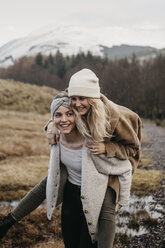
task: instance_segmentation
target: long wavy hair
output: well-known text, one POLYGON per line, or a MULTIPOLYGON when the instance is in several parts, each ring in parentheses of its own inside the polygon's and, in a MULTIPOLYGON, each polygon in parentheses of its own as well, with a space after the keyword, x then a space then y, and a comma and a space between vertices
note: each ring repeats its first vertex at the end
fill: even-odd
MULTIPOLYGON (((111 120, 111 114, 108 107, 103 102, 101 99, 91 98, 87 98, 89 105, 90 103, 90 108, 86 116, 82 116, 73 108, 71 104, 71 100, 69 98, 70 107, 74 112, 75 116, 75 120, 76 126, 78 130, 84 137, 88 137, 92 139, 97 142, 102 142, 112 137, 112 135, 110 135, 111 127, 110 118, 111 120)), ((68 96, 66 91, 62 91, 56 95, 56 98, 59 98, 68 96)))
POLYGON ((74 110, 75 114, 76 124, 77 128, 82 135, 85 136, 92 138, 94 141, 98 142, 102 142, 106 140, 107 139, 111 138, 110 132, 111 128, 110 119, 110 111, 102 101, 101 99, 89 98, 87 98, 90 105, 91 106, 89 111, 86 116, 80 116, 76 110, 74 110))

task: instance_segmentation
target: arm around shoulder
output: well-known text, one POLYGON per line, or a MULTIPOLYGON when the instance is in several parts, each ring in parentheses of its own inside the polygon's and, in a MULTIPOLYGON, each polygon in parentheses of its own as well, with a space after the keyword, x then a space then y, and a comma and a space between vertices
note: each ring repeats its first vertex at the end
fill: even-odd
POLYGON ((46 135, 48 140, 48 143, 51 145, 56 145, 58 140, 59 140, 59 134, 57 129, 55 125, 53 120, 51 118, 46 125, 45 124, 44 131, 46 131, 46 135))

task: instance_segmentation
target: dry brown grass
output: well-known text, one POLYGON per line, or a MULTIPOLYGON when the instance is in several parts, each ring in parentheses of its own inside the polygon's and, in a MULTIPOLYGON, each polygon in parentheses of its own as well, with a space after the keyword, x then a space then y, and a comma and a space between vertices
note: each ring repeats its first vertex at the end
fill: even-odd
POLYGON ((22 82, 16 82, 12 80, 4 80, 0 79, 0 109, 13 110, 15 110, 25 112, 33 112, 44 113, 48 113, 50 108, 50 104, 53 98, 57 93, 58 91, 52 88, 47 87, 43 86, 39 86, 21 83, 22 82))
POLYGON ((42 115, 35 113, 28 113, 14 112, 2 110, 0 112, 1 117, 0 128, 0 153, 9 156, 14 156, 37 155, 48 154, 48 149, 47 142, 43 128, 45 124, 50 117, 49 113, 46 115, 42 115))
POLYGON ((38 244, 30 246, 29 248, 64 248, 64 244, 63 241, 58 239, 52 238, 52 239, 46 242, 39 242, 38 244))
MULTIPOLYGON (((50 104, 57 91, 47 87, 40 87, 7 80, 0 80, 0 114, 1 118, 0 127, 0 200, 5 200, 10 201, 21 198, 47 174, 49 159, 49 148, 43 128, 45 124, 50 118, 50 104)), ((55 211, 52 223, 47 220, 45 209, 37 209, 11 229, 1 244, 1 248, 20 247, 54 247, 63 248, 63 243, 61 239, 60 216, 60 210, 55 211)), ((11 208, 9 207, 1 211, 4 212, 0 216, 7 214, 11 208)))
MULTIPOLYGON (((151 158, 152 156, 152 150, 149 148, 143 147, 141 153, 139 164, 138 166, 139 168, 144 167, 148 167, 153 165, 153 162, 151 158)), ((150 143, 151 142, 149 138, 144 134, 142 134, 142 144, 150 143)))
POLYGON ((46 115, 42 115, 35 113, 21 113, 21 112, 1 110, 0 113, 1 117, 0 130, 0 187, 0 199, 11 200, 21 198, 28 190, 42 179, 47 173, 48 164, 49 160, 49 148, 45 134, 43 130, 44 125, 50 117, 49 113, 46 115))
POLYGON ((61 235, 60 214, 60 206, 53 215, 51 222, 47 219, 46 214, 46 210, 44 209, 37 209, 29 215, 24 218, 20 223, 18 223, 11 228, 1 243, 0 247, 4 248, 19 247, 47 247, 51 248, 54 243, 54 247, 64 248, 61 235))
POLYGON ((147 167, 152 166, 153 164, 152 158, 150 157, 152 157, 152 153, 151 149, 147 148, 143 148, 141 154, 139 163, 138 168, 147 167))
POLYGON ((160 171, 154 170, 149 170, 137 169, 133 176, 132 187, 131 191, 132 193, 137 195, 140 196, 148 195, 152 193, 153 192, 155 192, 160 189, 161 185, 161 182, 164 177, 164 173, 160 171))
MULTIPOLYGON (((43 129, 44 125, 50 117, 50 114, 43 115, 35 113, 25 113, 14 111, 1 110, 0 113, 1 117, 0 130, 0 154, 2 154, 0 164, 0 200, 5 200, 10 201, 21 198, 47 174, 49 159, 49 146, 43 129)), ((1 248, 20 247, 54 247, 64 248, 61 237, 60 217, 60 209, 56 211, 53 216, 53 220, 49 222, 46 216, 46 209, 37 209, 19 223, 13 227, 1 243, 1 248)), ((1 211, 0 217, 8 213, 11 209, 10 207, 1 211)))
MULTIPOLYGON (((50 118, 50 104, 57 91, 47 87, 40 87, 7 80, 0 80, 0 114, 1 118, 0 127, 0 200, 5 200, 10 201, 21 198, 47 174, 49 159, 49 148, 43 128, 45 124, 50 118)), ((47 220, 45 209, 37 209, 22 220, 21 223, 16 224, 9 232, 5 238, 1 243, 1 248, 20 247, 50 247, 64 248, 61 238, 60 215, 60 209, 56 211, 51 222, 47 220)), ((8 213, 12 207, 8 207, 1 212, 0 217, 8 213)))
POLYGON ((14 157, 1 161, 0 166, 0 199, 3 200, 11 201, 15 199, 19 199, 23 197, 27 192, 43 178, 47 175, 48 164, 49 162, 49 157, 44 155, 38 156, 39 155, 35 156, 14 157))
POLYGON ((64 248, 64 245, 62 240, 58 240, 54 239, 54 240, 46 242, 42 242, 37 244, 33 246, 28 247, 30 248, 64 248))
MULTIPOLYGON (((141 153, 141 156, 138 169, 135 172, 133 176, 131 192, 136 195, 141 196, 148 195, 152 193, 153 192, 155 192, 160 189, 161 185, 161 182, 164 177, 164 173, 162 171, 154 170, 150 170, 149 167, 153 165, 152 156, 153 151, 151 149, 144 146, 141 153), (145 168, 148 167, 148 169, 146 170, 142 169, 145 168)), ((145 135, 143 133, 142 138, 142 142, 143 144, 151 142, 149 138, 145 135)))

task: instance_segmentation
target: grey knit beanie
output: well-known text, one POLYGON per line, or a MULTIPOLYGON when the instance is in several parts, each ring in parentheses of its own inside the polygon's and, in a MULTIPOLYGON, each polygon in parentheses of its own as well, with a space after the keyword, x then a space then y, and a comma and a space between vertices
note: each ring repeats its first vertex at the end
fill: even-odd
POLYGON ((57 109, 61 106, 63 106, 67 108, 70 108, 69 99, 67 96, 62 96, 61 98, 60 93, 58 96, 57 94, 51 104, 51 116, 53 120, 54 118, 54 114, 57 109))
POLYGON ((73 74, 69 82, 68 92, 68 96, 70 97, 73 96, 82 96, 94 98, 100 98, 100 93, 99 80, 93 71, 90 70, 85 68, 73 74))

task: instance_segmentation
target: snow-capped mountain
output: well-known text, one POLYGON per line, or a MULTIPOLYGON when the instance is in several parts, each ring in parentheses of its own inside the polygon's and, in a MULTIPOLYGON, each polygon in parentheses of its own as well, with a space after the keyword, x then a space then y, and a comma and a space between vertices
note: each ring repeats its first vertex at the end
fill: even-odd
POLYGON ((104 55, 101 51, 101 47, 99 47, 98 41, 93 33, 90 32, 89 29, 85 29, 81 27, 61 26, 48 26, 48 27, 38 30, 34 32, 23 38, 11 41, 6 44, 0 48, 0 66, 8 66, 12 64, 17 59, 23 56, 33 56, 40 52, 45 55, 54 54, 59 50, 65 55, 72 55, 82 51, 85 52, 90 51, 96 55, 104 55))
POLYGON ((15 60, 23 56, 34 56, 40 52, 46 55, 55 54, 58 50, 65 55, 71 55, 76 54, 80 52, 85 52, 90 51, 94 55, 107 56, 112 59, 124 56, 131 55, 135 52, 136 53, 141 52, 143 56, 147 51, 147 54, 156 53, 157 49, 151 47, 147 47, 127 46, 126 45, 110 47, 112 44, 111 38, 111 33, 106 34, 107 39, 105 39, 105 29, 103 34, 103 30, 98 28, 86 28, 78 26, 73 26, 65 25, 61 26, 55 25, 50 25, 46 27, 38 30, 34 32, 23 38, 13 40, 0 47, 0 67, 7 67, 13 64, 15 60))

